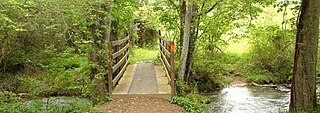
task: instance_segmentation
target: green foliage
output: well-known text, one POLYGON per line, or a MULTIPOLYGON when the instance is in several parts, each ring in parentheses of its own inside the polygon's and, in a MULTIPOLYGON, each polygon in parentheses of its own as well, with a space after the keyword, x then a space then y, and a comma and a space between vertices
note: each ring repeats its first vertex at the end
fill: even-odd
POLYGON ((206 106, 207 101, 208 101, 207 97, 197 94, 189 94, 189 95, 182 97, 177 96, 173 97, 172 98, 170 101, 171 103, 180 105, 181 106, 185 108, 188 112, 193 113, 204 113, 204 110, 206 106))
POLYGON ((230 77, 236 75, 239 70, 237 67, 239 62, 244 58, 242 58, 236 54, 227 53, 223 53, 217 52, 213 54, 214 53, 203 53, 203 54, 199 52, 196 56, 194 61, 192 75, 192 79, 197 86, 200 92, 207 92, 212 91, 212 90, 223 86, 226 85, 231 82, 231 81, 230 77), (231 72, 232 74, 229 73, 231 72))
POLYGON ((179 81, 175 84, 177 84, 177 93, 178 91, 177 95, 180 96, 185 96, 189 94, 196 94, 200 91, 198 91, 198 86, 197 88, 196 84, 190 84, 188 85, 183 83, 179 81))
POLYGON ((38 1, 32 0, 27 2, 20 0, 4 0, 1 4, 1 19, 6 21, 1 21, 2 27, 0 31, 1 43, 1 55, 0 60, 1 66, 8 67, 18 64, 24 64, 29 62, 33 63, 35 59, 36 60, 44 57, 42 50, 44 50, 48 47, 54 46, 56 49, 61 50, 65 47, 65 42, 72 43, 78 40, 82 37, 84 33, 84 29, 83 29, 85 21, 84 16, 81 12, 85 12, 85 9, 81 7, 84 6, 83 1, 75 1, 71 2, 62 0, 54 1, 38 1))
MULTIPOLYGON (((107 21, 118 21, 118 27, 115 31, 119 32, 120 35, 124 35, 130 28, 135 20, 134 13, 137 9, 136 2, 132 0, 117 0, 111 4, 109 1, 95 0, 91 1, 83 0, 40 0, 31 0, 27 1, 19 0, 1 0, 0 5, 0 73, 1 77, 8 78, 9 74, 16 80, 20 86, 17 91, 24 92, 29 92, 33 95, 81 95, 87 97, 91 97, 97 93, 95 88, 105 86, 103 77, 107 72, 106 67, 108 62, 106 49, 107 45, 105 38, 105 32, 110 30, 110 26, 106 26, 107 21)), ((96 100, 110 100, 102 96, 96 100)))
POLYGON ((266 25, 268 26, 253 27, 249 34, 246 36, 250 39, 251 47, 247 57, 249 62, 246 66, 246 74, 248 75, 247 80, 262 83, 278 83, 287 82, 291 79, 292 73, 293 62, 294 38, 294 30, 290 31, 291 30, 282 30, 275 25, 266 25))
POLYGON ((317 92, 316 96, 317 94, 317 104, 320 105, 320 92, 317 92))
POLYGON ((103 71, 98 74, 94 76, 91 76, 91 69, 97 68, 97 64, 87 61, 87 55, 82 54, 76 55, 69 51, 70 52, 66 51, 53 57, 49 59, 44 60, 39 63, 39 66, 42 67, 42 71, 38 73, 29 75, 25 75, 22 77, 20 77, 21 83, 19 90, 21 92, 29 92, 33 96, 37 96, 48 95, 54 96, 58 95, 73 96, 89 97, 95 99, 96 105, 97 104, 112 100, 112 98, 106 95, 105 91, 104 76, 107 72, 103 71))
POLYGON ((175 96, 171 98, 170 102, 174 104, 177 104, 185 108, 185 110, 186 110, 191 113, 204 113, 204 109, 208 106, 206 105, 209 101, 207 97, 200 94, 199 93, 198 89, 201 89, 197 87, 197 83, 193 83, 188 85, 183 83, 179 81, 177 83, 178 96, 175 96))
MULTIPOLYGON (((41 67, 42 71, 34 76, 34 73, 30 73, 33 75, 26 75, 20 78, 22 82, 21 88, 20 89, 24 91, 31 92, 35 95, 58 95, 58 93, 62 93, 61 95, 65 94, 66 93, 75 93, 72 95, 80 94, 82 86, 79 83, 78 78, 79 80, 81 75, 80 73, 85 66, 87 66, 87 56, 85 55, 77 55, 71 54, 67 51, 63 53, 49 59, 46 59, 38 63, 39 67, 41 67)), ((84 75, 82 76, 86 76, 88 75, 84 75)))

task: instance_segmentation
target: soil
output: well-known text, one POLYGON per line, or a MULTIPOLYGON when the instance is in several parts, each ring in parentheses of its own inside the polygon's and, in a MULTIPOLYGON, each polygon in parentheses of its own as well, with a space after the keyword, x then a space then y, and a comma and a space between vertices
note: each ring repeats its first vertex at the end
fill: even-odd
POLYGON ((232 82, 229 84, 232 85, 245 84, 246 84, 245 78, 243 77, 232 77, 232 82))
POLYGON ((126 94, 128 95, 121 95, 113 96, 115 100, 106 103, 100 106, 104 113, 187 113, 185 109, 183 107, 173 104, 172 105, 169 101, 170 95, 140 95, 136 95, 132 94, 130 95, 126 94))

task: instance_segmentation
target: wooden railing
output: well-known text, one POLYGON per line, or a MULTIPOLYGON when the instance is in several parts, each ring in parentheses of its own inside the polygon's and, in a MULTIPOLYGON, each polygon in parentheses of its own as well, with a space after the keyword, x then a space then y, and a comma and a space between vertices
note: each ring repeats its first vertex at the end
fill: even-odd
POLYGON ((174 41, 169 41, 165 40, 160 36, 159 35, 160 43, 160 56, 161 62, 163 66, 166 73, 166 75, 170 84, 171 88, 171 94, 174 96, 176 93, 176 82, 175 84, 176 79, 175 75, 174 58, 174 41))
POLYGON ((130 49, 130 40, 128 35, 126 38, 119 40, 115 41, 111 41, 109 44, 109 61, 112 61, 109 63, 108 76, 108 88, 109 94, 112 94, 113 89, 116 85, 120 79, 123 75, 124 71, 125 71, 127 66, 128 66, 130 49))

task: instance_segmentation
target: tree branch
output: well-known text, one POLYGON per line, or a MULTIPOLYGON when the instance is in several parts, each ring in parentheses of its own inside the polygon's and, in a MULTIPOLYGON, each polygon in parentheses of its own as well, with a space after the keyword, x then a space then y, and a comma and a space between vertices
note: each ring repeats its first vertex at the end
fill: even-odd
POLYGON ((175 4, 174 1, 170 0, 168 0, 176 9, 179 13, 179 9, 178 5, 175 4))
POLYGON ((208 0, 204 0, 200 9, 200 11, 203 11, 203 9, 205 5, 205 4, 207 1, 208 0))
POLYGON ((222 0, 218 0, 214 5, 209 8, 210 9, 204 12, 199 15, 200 16, 207 14, 213 10, 221 1, 222 3, 222 0))

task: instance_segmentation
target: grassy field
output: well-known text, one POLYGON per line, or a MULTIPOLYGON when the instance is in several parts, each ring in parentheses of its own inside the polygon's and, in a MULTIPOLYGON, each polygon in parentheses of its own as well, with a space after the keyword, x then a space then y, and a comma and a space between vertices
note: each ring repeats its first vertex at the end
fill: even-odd
POLYGON ((156 63, 158 61, 159 57, 159 48, 157 47, 138 47, 134 46, 136 47, 132 47, 132 50, 130 54, 131 55, 129 61, 132 64, 139 62, 152 62, 156 63))

